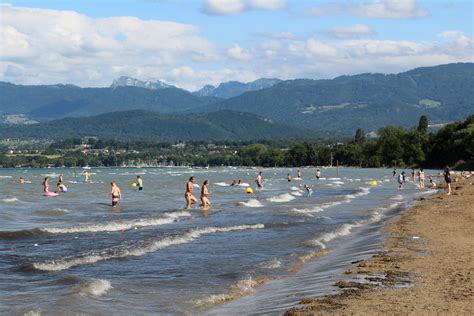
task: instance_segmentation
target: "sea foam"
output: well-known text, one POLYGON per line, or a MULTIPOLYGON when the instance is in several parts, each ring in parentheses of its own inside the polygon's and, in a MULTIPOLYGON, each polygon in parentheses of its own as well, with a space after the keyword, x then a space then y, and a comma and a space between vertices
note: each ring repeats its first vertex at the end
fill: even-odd
POLYGON ((80 256, 63 258, 56 260, 52 260, 44 262, 32 263, 35 269, 46 271, 58 271, 68 269, 75 266, 89 264, 93 264, 102 261, 121 258, 142 256, 148 253, 157 251, 164 248, 174 245, 182 244, 191 242, 199 238, 203 235, 218 233, 231 232, 255 229, 260 229, 264 228, 264 224, 256 224, 252 225, 241 225, 226 227, 208 227, 200 229, 193 229, 182 235, 175 236, 147 242, 143 242, 129 247, 115 247, 106 249, 97 254, 93 251, 80 256))
POLYGON ((178 212, 166 213, 163 217, 157 218, 153 218, 139 219, 128 221, 120 221, 110 222, 99 224, 94 224, 90 223, 66 228, 41 228, 41 231, 54 234, 80 233, 89 232, 107 232, 128 230, 137 227, 157 226, 171 223, 175 222, 178 217, 188 217, 192 215, 188 212, 182 211, 176 211, 178 212))

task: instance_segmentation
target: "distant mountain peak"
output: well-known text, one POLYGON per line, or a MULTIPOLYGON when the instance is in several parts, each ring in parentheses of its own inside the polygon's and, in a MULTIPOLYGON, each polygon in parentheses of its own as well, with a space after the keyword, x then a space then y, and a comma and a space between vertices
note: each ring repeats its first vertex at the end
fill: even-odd
POLYGON ((170 88, 174 88, 174 86, 170 85, 158 80, 150 80, 144 81, 134 78, 126 76, 122 76, 114 80, 111 86, 113 88, 115 88, 121 86, 128 86, 144 88, 155 90, 158 89, 170 88))
POLYGON ((244 83, 237 81, 230 81, 221 83, 217 88, 211 85, 206 85, 201 89, 192 93, 195 95, 198 96, 212 96, 222 98, 229 98, 237 96, 249 91, 254 91, 272 87, 282 81, 282 80, 274 78, 261 78, 252 82, 244 83))

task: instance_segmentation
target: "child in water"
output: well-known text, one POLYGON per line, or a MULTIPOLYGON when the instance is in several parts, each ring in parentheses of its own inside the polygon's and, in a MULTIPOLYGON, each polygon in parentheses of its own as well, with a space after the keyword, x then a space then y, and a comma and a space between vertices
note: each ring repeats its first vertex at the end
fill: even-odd
POLYGON ((307 196, 310 197, 312 195, 313 191, 313 190, 309 185, 305 184, 304 183, 304 188, 305 188, 307 192, 307 196))
POLYGON ((109 193, 112 197, 112 207, 114 207, 115 208, 122 197, 120 188, 118 186, 115 181, 112 181, 111 184, 111 192, 109 193))
POLYGON ((55 193, 63 193, 67 192, 67 188, 64 184, 63 182, 58 182, 57 184, 55 193))

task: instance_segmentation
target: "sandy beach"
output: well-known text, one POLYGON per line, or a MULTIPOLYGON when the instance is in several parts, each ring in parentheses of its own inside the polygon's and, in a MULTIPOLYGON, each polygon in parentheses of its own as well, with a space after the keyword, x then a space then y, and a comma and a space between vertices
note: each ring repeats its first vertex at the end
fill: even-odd
POLYGON ((344 314, 354 314, 358 315, 383 313, 403 315, 437 314, 464 315, 474 315, 474 180, 461 180, 452 185, 454 192, 449 196, 444 192, 420 200, 420 204, 412 208, 389 224, 386 233, 386 239, 383 251, 362 262, 354 262, 352 266, 335 286, 341 288, 341 293, 317 298, 303 299, 299 305, 287 311, 287 315, 344 314))

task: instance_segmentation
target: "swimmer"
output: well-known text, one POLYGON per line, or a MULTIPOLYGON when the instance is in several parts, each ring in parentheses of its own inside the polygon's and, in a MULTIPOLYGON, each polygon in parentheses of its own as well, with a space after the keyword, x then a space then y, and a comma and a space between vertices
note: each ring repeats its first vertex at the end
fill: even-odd
POLYGON ((139 191, 142 191, 143 189, 143 182, 142 178, 138 175, 136 178, 136 183, 139 191))
POLYGON ((45 177, 45 178, 42 184, 43 186, 43 192, 47 193, 48 191, 49 193, 49 177, 45 177))
POLYGON ((236 179, 235 181, 234 179, 230 185, 231 186, 235 186, 237 183, 236 179))
POLYGON ((88 182, 90 174, 87 170, 84 170, 82 173, 82 174, 84 177, 84 182, 88 182))
POLYGON ((65 183, 59 182, 57 184, 55 193, 63 193, 67 192, 67 187, 63 184, 65 183))
POLYGON ((403 170, 403 172, 399 174, 398 179, 399 186, 398 188, 400 191, 403 187, 403 185, 405 181, 405 173, 403 170))
POLYGON ((24 178, 23 177, 19 177, 19 182, 20 184, 24 184, 25 182, 24 178))
POLYGON ((111 184, 111 191, 109 194, 111 195, 112 199, 112 207, 116 207, 118 203, 122 198, 121 191, 117 184, 116 185, 116 181, 112 181, 111 184))
POLYGON ((262 173, 264 172, 260 171, 255 180, 255 181, 257 185, 258 189, 263 189, 263 184, 262 186, 263 180, 262 173))
POLYGON ((304 183, 304 188, 305 188, 307 192, 307 196, 310 197, 312 195, 313 191, 313 190, 309 185, 305 184, 304 183))
POLYGON ((185 209, 190 209, 192 204, 194 204, 197 202, 197 198, 192 194, 193 192, 193 185, 195 180, 195 176, 191 176, 188 181, 186 185, 185 200, 186 198, 186 205, 185 209))
POLYGON ((292 181, 292 178, 289 172, 287 175, 287 181, 290 182, 292 181))
POLYGON ((202 205, 201 205, 203 209, 207 209, 212 204, 209 199, 208 197, 211 193, 210 191, 209 193, 208 184, 209 184, 208 180, 205 180, 202 185, 201 192, 201 199, 202 205))
POLYGON ((319 180, 321 175, 320 169, 317 169, 315 175, 316 179, 319 180))
POLYGON ((419 187, 420 189, 424 189, 425 187, 425 176, 424 169, 422 168, 420 168, 418 172, 419 187))
POLYGON ((436 182, 433 181, 433 178, 430 174, 429 179, 430 187, 433 188, 435 188, 437 186, 436 182))

